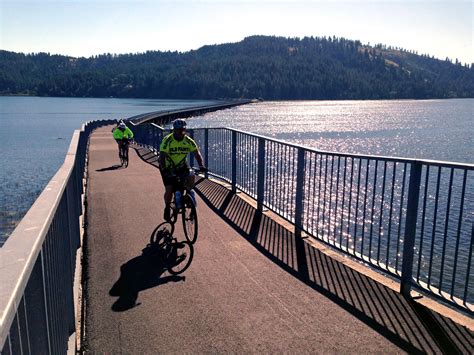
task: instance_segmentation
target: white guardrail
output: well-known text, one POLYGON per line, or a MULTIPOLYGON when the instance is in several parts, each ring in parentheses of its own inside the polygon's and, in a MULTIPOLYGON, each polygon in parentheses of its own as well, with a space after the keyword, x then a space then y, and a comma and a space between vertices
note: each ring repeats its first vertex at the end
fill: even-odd
POLYGON ((42 353, 55 354, 67 353, 69 337, 75 332, 75 322, 73 288, 76 257, 76 252, 80 245, 80 231, 79 218, 83 211, 82 201, 83 183, 88 137, 95 128, 115 122, 103 120, 86 123, 81 129, 74 132, 64 163, 49 182, 35 202, 0 250, 0 348, 4 354, 42 353))

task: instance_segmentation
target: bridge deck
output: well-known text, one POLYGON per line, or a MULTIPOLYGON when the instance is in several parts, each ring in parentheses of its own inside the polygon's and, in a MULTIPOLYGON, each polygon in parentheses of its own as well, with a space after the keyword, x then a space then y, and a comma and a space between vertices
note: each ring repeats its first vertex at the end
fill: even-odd
MULTIPOLYGON (((293 234, 265 216, 259 216, 249 204, 220 185, 204 180, 198 186, 199 235, 192 264, 182 277, 159 273, 142 253, 153 230, 162 220, 162 182, 157 168, 146 162, 151 155, 139 150, 130 149, 130 166, 125 169, 115 169, 113 165, 118 164, 117 149, 109 128, 105 127, 93 133, 90 145, 88 195, 88 223, 85 251, 87 256, 86 275, 86 350, 106 353, 195 352, 372 352, 424 351, 429 352, 452 349, 468 352, 472 349, 472 333, 443 317, 403 298, 399 294, 334 260, 305 243, 299 249, 293 234), (303 278, 297 266, 302 253, 308 276, 303 278), (121 287, 115 285, 121 277, 121 287)), ((176 233, 182 236, 182 229, 178 226, 176 233)))

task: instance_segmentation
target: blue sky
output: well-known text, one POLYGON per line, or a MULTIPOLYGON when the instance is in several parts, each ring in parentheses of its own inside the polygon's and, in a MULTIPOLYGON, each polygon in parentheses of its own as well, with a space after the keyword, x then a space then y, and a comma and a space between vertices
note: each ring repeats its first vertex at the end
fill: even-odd
POLYGON ((472 1, 349 0, 289 1, 280 0, 268 1, 245 0, 169 1, 59 0, 53 1, 49 0, 0 0, 0 49, 22 52, 46 52, 80 56, 88 56, 101 53, 132 53, 150 50, 172 50, 185 51, 209 44, 236 42, 247 36, 257 34, 289 36, 339 36, 372 44, 379 43, 415 50, 443 59, 447 56, 453 59, 458 58, 464 63, 474 63, 473 34, 473 8, 472 1))

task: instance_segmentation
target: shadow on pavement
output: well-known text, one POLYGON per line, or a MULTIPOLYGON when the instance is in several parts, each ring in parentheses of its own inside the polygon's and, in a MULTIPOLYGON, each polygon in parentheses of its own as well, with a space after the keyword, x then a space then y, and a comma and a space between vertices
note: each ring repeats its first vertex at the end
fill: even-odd
POLYGON ((156 167, 160 166, 159 165, 159 157, 152 151, 151 151, 147 148, 142 147, 135 145, 133 146, 129 146, 134 149, 138 157, 143 161, 156 167))
POLYGON ((98 172, 109 171, 120 169, 122 168, 122 165, 118 164, 114 165, 112 165, 112 166, 99 169, 95 170, 98 172))
POLYGON ((130 260, 121 266, 119 278, 112 287, 109 292, 109 296, 119 297, 112 306, 112 311, 120 312, 128 310, 138 305, 137 300, 139 292, 148 289, 170 282, 185 281, 185 276, 162 276, 166 269, 164 259, 160 254, 160 248, 153 244, 150 244, 142 250, 142 254, 130 260))
POLYGON ((251 244, 272 261, 350 313, 404 350, 411 353, 472 353, 474 334, 467 329, 410 299, 406 299, 400 294, 321 252, 267 216, 258 212, 254 207, 223 186, 201 178, 195 189, 207 205, 251 244))

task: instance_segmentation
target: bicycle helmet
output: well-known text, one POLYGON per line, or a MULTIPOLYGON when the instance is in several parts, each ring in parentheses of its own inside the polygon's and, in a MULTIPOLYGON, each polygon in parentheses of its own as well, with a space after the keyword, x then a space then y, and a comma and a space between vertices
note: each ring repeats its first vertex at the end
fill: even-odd
POLYGON ((187 124, 185 120, 181 119, 175 119, 177 120, 173 121, 173 129, 177 129, 186 128, 187 124))
POLYGON ((126 126, 124 122, 122 121, 121 123, 120 121, 119 128, 123 129, 127 127, 126 126))

